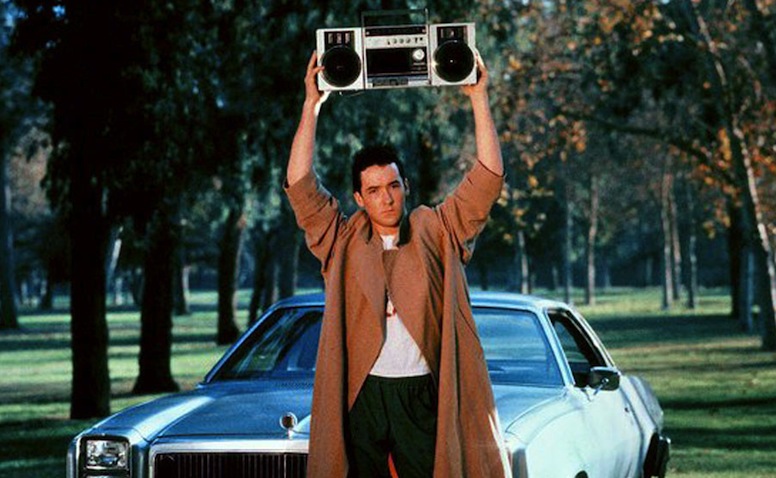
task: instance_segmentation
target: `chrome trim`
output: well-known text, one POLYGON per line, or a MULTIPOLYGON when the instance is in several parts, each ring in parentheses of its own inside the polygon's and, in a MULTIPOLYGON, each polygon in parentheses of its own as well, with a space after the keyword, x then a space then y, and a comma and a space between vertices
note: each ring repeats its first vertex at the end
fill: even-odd
POLYGON ((299 421, 297 417, 294 413, 290 412, 286 412, 280 417, 279 422, 280 426, 286 431, 289 439, 292 439, 294 434, 294 428, 298 425, 299 421))
POLYGON ((103 440, 108 439, 115 439, 127 441, 129 445, 127 460, 129 468, 115 477, 143 478, 142 470, 145 466, 143 449, 148 442, 135 430, 130 428, 114 429, 108 429, 100 433, 97 428, 93 427, 77 435, 70 443, 68 450, 67 468, 66 473, 67 478, 81 478, 95 475, 100 470, 89 470, 91 474, 87 474, 83 459, 83 451, 86 440, 91 439, 103 440))
POLYGON ((564 385, 573 387, 575 383, 571 369, 559 339, 549 316, 551 308, 553 310, 559 309, 557 303, 552 305, 543 307, 538 314, 541 320, 544 331, 554 355, 555 359, 564 381, 564 385))
POLYGON ((261 440, 235 439, 215 441, 199 441, 188 439, 168 439, 164 442, 152 445, 149 452, 148 468, 149 472, 148 477, 154 478, 154 464, 156 455, 167 453, 257 453, 263 452, 308 454, 309 440, 273 440, 267 439, 261 440))

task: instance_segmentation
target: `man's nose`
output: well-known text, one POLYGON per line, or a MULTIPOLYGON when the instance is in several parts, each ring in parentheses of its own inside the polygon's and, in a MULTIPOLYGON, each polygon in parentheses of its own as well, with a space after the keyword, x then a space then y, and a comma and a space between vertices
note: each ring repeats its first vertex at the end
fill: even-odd
POLYGON ((393 204, 394 200, 393 196, 390 190, 384 188, 383 193, 383 202, 384 202, 388 204, 393 204))

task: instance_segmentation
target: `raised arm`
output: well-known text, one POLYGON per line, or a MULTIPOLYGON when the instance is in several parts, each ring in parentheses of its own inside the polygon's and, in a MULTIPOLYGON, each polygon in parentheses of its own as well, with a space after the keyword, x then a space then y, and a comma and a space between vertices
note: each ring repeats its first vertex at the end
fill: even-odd
POLYGON ((475 240, 487 221, 490 210, 500 193, 503 183, 504 169, 502 155, 497 133, 490 111, 487 89, 488 73, 478 54, 477 60, 480 77, 476 84, 463 86, 463 92, 470 98, 475 122, 475 136, 478 161, 466 175, 453 193, 448 196, 437 208, 444 226, 452 238, 462 262, 467 263, 471 256, 475 240))
POLYGON ((503 160, 497 132, 491 114, 487 89, 488 83, 488 72, 481 58, 477 53, 476 58, 480 77, 476 84, 463 86, 462 91, 470 98, 475 124, 475 136, 478 160, 492 172, 500 176, 504 174, 503 160))
POLYGON ((322 93, 317 87, 316 75, 324 69, 320 66, 316 66, 317 60, 316 52, 313 52, 307 66, 306 76, 304 80, 305 88, 305 99, 299 124, 292 143, 287 169, 287 181, 290 186, 313 170, 313 158, 318 115, 321 106, 328 96, 328 92, 322 93))

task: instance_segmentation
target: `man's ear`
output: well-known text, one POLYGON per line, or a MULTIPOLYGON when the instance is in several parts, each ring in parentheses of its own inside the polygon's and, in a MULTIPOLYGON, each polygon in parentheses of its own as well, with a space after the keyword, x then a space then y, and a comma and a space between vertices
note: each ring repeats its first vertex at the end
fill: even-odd
POLYGON ((360 208, 364 208, 364 202, 360 192, 354 192, 353 195, 354 199, 356 203, 360 208))
POLYGON ((410 187, 409 182, 407 178, 405 178, 403 179, 405 190, 405 195, 409 195, 410 191, 410 187))

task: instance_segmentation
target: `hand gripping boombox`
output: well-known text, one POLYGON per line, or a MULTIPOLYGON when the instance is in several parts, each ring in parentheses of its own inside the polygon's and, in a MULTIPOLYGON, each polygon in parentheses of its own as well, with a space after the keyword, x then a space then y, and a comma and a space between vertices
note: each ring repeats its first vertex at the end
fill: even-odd
POLYGON ((324 66, 324 71, 318 77, 318 88, 323 91, 333 91, 474 84, 477 80, 477 69, 475 57, 475 23, 454 23, 428 24, 426 12, 422 22, 412 22, 413 16, 418 16, 418 10, 399 11, 371 12, 362 14, 362 27, 320 29, 316 31, 318 65, 324 66), (386 24, 386 18, 394 18, 400 16, 410 20, 386 24))

